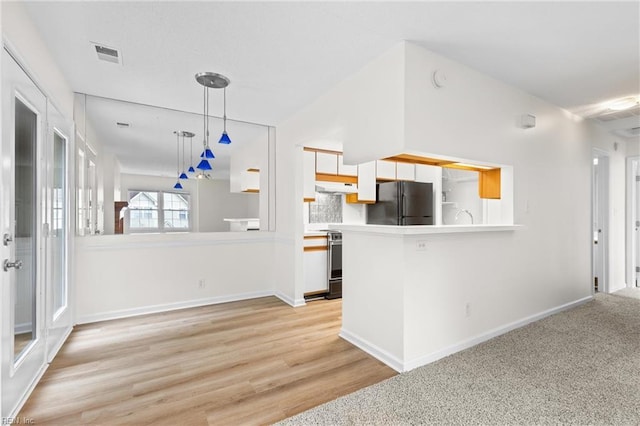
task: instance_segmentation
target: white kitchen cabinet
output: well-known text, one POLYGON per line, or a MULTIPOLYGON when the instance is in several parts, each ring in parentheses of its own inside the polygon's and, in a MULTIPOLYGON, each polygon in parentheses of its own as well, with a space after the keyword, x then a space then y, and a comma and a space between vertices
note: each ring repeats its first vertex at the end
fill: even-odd
POLYGON ((394 161, 382 160, 376 160, 376 178, 381 179, 396 180, 396 164, 394 161))
POLYGON ((334 175, 338 175, 338 156, 336 153, 320 152, 316 152, 316 171, 317 173, 334 175))
POLYGON ((372 161, 358 165, 358 200, 362 202, 371 201, 376 202, 376 161, 372 161))
POLYGON ((327 255, 327 250, 319 250, 317 251, 305 251, 303 257, 304 279, 304 294, 308 293, 328 291, 327 255))
POLYGON ((303 195, 305 201, 311 201, 315 200, 315 184, 316 162, 316 152, 304 150, 303 153, 303 195))
POLYGON ((410 163, 396 162, 396 179, 406 181, 415 181, 415 164, 410 163))
POLYGON ((259 192, 260 184, 260 173, 258 169, 252 169, 248 169, 242 173, 242 177, 241 186, 243 192, 259 192))
POLYGON ((356 165, 345 165, 343 162, 343 157, 342 155, 338 155, 338 174, 344 176, 357 176, 358 174, 358 170, 356 165))

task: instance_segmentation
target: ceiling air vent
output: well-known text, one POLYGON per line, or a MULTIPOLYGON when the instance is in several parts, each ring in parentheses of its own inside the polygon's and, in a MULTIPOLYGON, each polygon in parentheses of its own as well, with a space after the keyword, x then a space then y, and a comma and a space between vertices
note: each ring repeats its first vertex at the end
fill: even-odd
POLYGON ((95 43, 91 43, 93 46, 97 55, 98 59, 104 61, 122 65, 122 61, 121 54, 116 48, 108 47, 107 46, 95 43))

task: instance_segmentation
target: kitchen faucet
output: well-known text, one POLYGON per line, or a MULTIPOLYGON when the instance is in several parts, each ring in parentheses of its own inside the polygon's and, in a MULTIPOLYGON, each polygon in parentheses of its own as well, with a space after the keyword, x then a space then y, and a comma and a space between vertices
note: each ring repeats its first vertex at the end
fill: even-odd
POLYGON ((462 210, 458 210, 455 216, 455 220, 457 223, 458 218, 461 213, 464 213, 468 214, 471 220, 471 223, 473 226, 474 222, 473 216, 472 214, 469 210, 465 209, 460 209, 462 210))

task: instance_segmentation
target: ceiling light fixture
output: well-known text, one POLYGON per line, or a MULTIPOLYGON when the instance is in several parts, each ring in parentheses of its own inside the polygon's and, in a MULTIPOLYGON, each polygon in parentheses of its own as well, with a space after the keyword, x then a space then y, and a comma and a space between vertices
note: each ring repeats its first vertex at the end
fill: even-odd
POLYGON ((607 109, 614 111, 621 111, 632 108, 636 106, 640 105, 640 100, 634 97, 628 97, 622 99, 616 100, 607 105, 607 109))
POLYGON ((220 89, 225 89, 224 94, 224 111, 223 115, 224 129, 219 142, 225 144, 232 143, 226 132, 226 88, 230 82, 228 78, 220 74, 209 72, 201 72, 195 76, 197 82, 204 87, 204 137, 203 141, 204 149, 200 157, 202 158, 197 168, 201 170, 212 170, 211 166, 208 160, 216 158, 210 148, 209 141, 209 88, 220 89))
POLYGON ((177 168, 176 168, 178 178, 176 184, 172 187, 175 189, 183 189, 183 187, 180 182, 180 159, 179 155, 180 151, 179 137, 179 133, 176 131, 173 132, 176 134, 177 142, 177 157, 176 155, 177 161, 177 168))

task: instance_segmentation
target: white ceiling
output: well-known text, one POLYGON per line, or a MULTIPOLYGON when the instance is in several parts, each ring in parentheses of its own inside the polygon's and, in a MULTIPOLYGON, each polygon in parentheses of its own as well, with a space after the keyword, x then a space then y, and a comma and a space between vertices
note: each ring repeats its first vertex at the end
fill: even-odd
MULTIPOLYGON (((227 94, 227 116, 236 119, 275 125, 402 40, 408 40, 511 84, 561 107, 589 116, 601 102, 640 93, 640 2, 224 2, 48 2, 25 2, 26 7, 74 91, 193 112, 201 112, 202 87, 195 82, 194 75, 202 71, 220 72, 232 79, 227 94), (123 59, 123 66, 97 61, 90 41, 120 49, 123 59)), ((212 92, 211 114, 222 115, 221 92, 212 92)))

